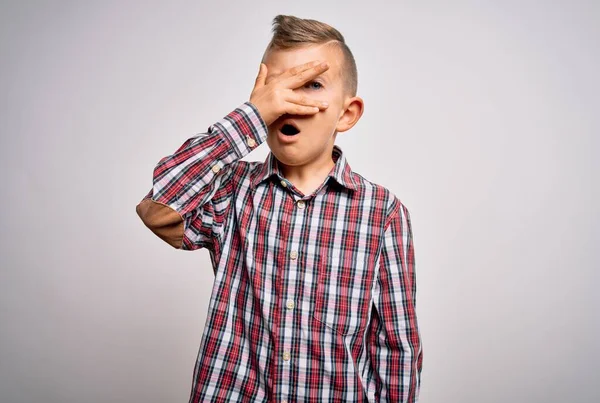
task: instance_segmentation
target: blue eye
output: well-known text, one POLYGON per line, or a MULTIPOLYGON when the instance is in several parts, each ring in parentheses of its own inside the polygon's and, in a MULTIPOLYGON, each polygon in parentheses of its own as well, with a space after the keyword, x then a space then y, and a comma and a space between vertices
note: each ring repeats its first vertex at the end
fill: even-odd
POLYGON ((319 86, 315 87, 310 87, 313 89, 318 89, 322 88, 322 84, 316 81, 312 81, 307 84, 309 87, 312 83, 312 85, 316 84, 319 86))

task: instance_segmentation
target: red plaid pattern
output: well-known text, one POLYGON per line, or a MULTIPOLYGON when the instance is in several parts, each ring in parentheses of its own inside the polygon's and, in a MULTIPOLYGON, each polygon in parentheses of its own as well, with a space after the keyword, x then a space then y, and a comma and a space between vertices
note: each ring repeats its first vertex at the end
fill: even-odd
MULTIPOLYGON (((163 238, 175 247, 184 250, 207 249, 210 253, 215 279, 205 327, 194 372, 190 402, 418 402, 422 362, 422 349, 415 311, 415 263, 410 215, 407 209, 391 191, 366 179, 352 171, 341 148, 335 144, 331 155, 336 164, 322 185, 310 195, 304 195, 280 173, 276 159, 271 152, 264 162, 248 162, 239 160, 266 140, 268 130, 255 105, 245 102, 222 119, 188 140, 173 154, 162 158, 154 168, 152 188, 141 201, 149 199, 180 220, 175 237, 163 238)), ((157 229, 157 219, 150 229, 157 229)))

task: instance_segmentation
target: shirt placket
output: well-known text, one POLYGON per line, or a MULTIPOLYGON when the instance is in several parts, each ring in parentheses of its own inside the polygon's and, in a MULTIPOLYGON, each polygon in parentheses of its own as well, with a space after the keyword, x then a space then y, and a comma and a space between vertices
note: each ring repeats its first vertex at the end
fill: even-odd
POLYGON ((298 268, 298 263, 302 257, 300 253, 303 248, 300 242, 303 238, 301 232, 305 219, 306 197, 301 198, 292 190, 286 188, 290 185, 285 179, 280 182, 285 191, 283 218, 281 227, 283 244, 288 246, 281 255, 285 257, 279 267, 288 267, 287 271, 278 270, 278 307, 283 307, 279 310, 282 321, 279 328, 281 332, 280 337, 282 341, 279 351, 278 361, 280 365, 279 375, 281 388, 278 401, 282 403, 288 403, 290 391, 291 367, 293 358, 294 340, 293 334, 294 320, 297 308, 296 303, 297 295, 294 295, 301 272, 298 268), (287 280, 287 284, 282 283, 287 280))

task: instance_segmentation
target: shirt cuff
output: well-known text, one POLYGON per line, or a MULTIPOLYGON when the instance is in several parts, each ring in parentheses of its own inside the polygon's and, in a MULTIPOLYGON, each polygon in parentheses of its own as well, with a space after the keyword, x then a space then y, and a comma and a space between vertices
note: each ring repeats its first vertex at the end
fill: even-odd
POLYGON ((255 105, 247 101, 235 109, 223 118, 207 128, 210 134, 216 129, 224 134, 224 139, 234 151, 239 159, 246 155, 265 141, 268 133, 268 128, 266 124, 255 105))

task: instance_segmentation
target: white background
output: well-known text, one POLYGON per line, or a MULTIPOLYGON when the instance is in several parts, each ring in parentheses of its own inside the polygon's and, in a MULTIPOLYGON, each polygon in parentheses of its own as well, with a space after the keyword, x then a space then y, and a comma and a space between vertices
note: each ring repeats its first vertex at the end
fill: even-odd
MULTIPOLYGON (((598 402, 600 365, 599 259, 592 249, 599 244, 598 199, 600 5, 593 1, 370 2, 277 1, 230 2, 16 1, 0 5, 0 109, 2 193, 0 260, 0 401, 9 403, 52 402, 187 402, 195 359, 205 321, 213 277, 208 251, 178 252, 147 230, 134 208, 151 187, 154 164, 249 98, 275 14, 289 14, 328 22, 343 33, 358 62, 360 96, 365 100, 365 113, 355 128, 337 137, 353 170, 395 192, 412 213, 417 275, 417 312, 424 345, 421 403, 448 402, 598 402)), ((269 151, 266 143, 243 159, 263 161, 269 151)))

